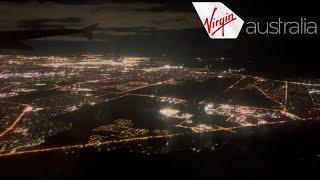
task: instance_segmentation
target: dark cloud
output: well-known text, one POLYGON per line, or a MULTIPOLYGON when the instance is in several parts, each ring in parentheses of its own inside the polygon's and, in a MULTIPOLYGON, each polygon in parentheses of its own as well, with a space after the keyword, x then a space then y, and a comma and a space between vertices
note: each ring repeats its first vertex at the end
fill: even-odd
MULTIPOLYGON (((290 0, 281 1, 271 0, 267 1, 247 0, 238 0, 234 1, 226 0, 220 0, 220 2, 225 3, 230 9, 237 10, 238 14, 244 16, 260 16, 299 15, 309 15, 318 16, 318 0, 311 0, 298 2, 288 1, 290 0)), ((191 2, 197 0, 186 1, 188 0, 172 0, 168 1, 162 0, 126 0, 122 1, 116 0, 5 0, 8 2, 17 2, 24 3, 31 2, 48 3, 71 4, 75 5, 88 4, 93 4, 98 5, 115 3, 116 4, 123 3, 125 6, 139 2, 140 3, 159 3, 165 5, 162 7, 155 7, 148 9, 137 9, 140 10, 157 12, 170 11, 182 11, 184 12, 189 11, 193 11, 193 6, 192 8, 191 2)))
POLYGON ((48 28, 60 28, 65 27, 66 24, 71 25, 69 24, 74 24, 81 23, 82 21, 82 19, 77 17, 67 17, 69 18, 65 18, 53 19, 45 18, 30 20, 22 20, 18 22, 18 28, 29 28, 33 29, 48 28))
MULTIPOLYGON (((40 28, 62 27, 66 26, 72 28, 79 28, 90 24, 99 23, 99 27, 104 28, 112 28, 116 27, 127 28, 134 28, 138 29, 141 27, 148 28, 144 30, 153 29, 163 30, 170 29, 181 29, 199 27, 199 19, 194 11, 193 12, 173 11, 165 11, 165 4, 151 3, 131 3, 127 4, 113 3, 106 3, 102 5, 92 4, 76 4, 44 3, 25 3, 23 6, 19 4, 5 2, 7 3, 0 3, 0 27, 9 29, 20 28, 31 28, 35 29, 40 28)), ((192 3, 188 5, 192 7, 192 3)))
POLYGON ((157 4, 137 3, 133 3, 125 5, 125 4, 120 6, 116 3, 105 3, 107 4, 102 4, 93 9, 92 8, 92 12, 98 12, 113 11, 115 10, 119 12, 120 13, 123 11, 151 11, 154 9, 158 9, 156 8, 163 9, 163 5, 161 4, 157 4), (111 8, 114 7, 115 7, 115 9, 111 8))

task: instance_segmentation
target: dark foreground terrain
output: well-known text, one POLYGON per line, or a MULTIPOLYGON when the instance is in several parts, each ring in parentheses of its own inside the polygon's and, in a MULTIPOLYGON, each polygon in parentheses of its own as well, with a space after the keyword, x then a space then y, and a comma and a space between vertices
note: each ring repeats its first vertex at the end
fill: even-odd
POLYGON ((43 179, 59 178, 67 179, 94 178, 102 177, 105 179, 110 178, 114 179, 123 178, 166 179, 177 178, 212 179, 215 177, 240 177, 245 176, 249 178, 262 177, 271 179, 283 177, 292 177, 302 179, 318 179, 319 175, 318 171, 320 167, 320 146, 319 137, 320 123, 316 120, 296 123, 289 123, 283 126, 278 125, 253 128, 246 128, 239 130, 237 134, 229 134, 220 133, 213 138, 217 143, 214 149, 204 149, 198 152, 191 150, 172 151, 167 154, 145 154, 118 150, 97 152, 96 150, 86 149, 76 153, 66 153, 59 151, 53 151, 41 153, 34 153, 4 157, 0 159, 1 176, 14 179, 19 178, 25 179, 27 177, 34 179, 36 177, 43 179))

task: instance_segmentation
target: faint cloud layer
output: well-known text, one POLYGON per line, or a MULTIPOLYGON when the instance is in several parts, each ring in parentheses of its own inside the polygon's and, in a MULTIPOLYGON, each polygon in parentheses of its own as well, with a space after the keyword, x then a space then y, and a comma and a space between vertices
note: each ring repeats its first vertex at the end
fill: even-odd
POLYGON ((18 23, 17 27, 20 28, 28 28, 32 29, 45 28, 61 28, 65 26, 67 25, 65 24, 77 24, 82 22, 81 18, 75 17, 67 17, 69 18, 51 19, 47 18, 43 18, 32 20, 20 20, 18 23))
POLYGON ((97 4, 69 4, 45 3, 28 3, 22 4, 10 3, 0 3, 0 28, 2 29, 43 28, 67 27, 76 28, 82 27, 89 24, 98 23, 100 28, 98 30, 99 38, 103 39, 104 35, 113 35, 117 36, 130 35, 136 35, 136 34, 162 30, 180 30, 194 28, 199 28, 199 21, 197 15, 192 11, 185 11, 176 7, 172 9, 166 5, 162 4, 137 3, 123 4, 118 4, 112 3, 95 5, 97 4))

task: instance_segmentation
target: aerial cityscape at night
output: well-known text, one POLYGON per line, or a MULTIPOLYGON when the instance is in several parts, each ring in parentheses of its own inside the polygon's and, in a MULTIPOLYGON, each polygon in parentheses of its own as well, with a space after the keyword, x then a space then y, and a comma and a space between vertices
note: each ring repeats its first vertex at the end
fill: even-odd
POLYGON ((201 179, 319 179, 320 161, 320 80, 318 43, 320 22, 317 2, 312 0, 302 3, 245 0, 196 2, 188 1, 167 1, 139 0, 135 1, 93 0, 7 0, 0 3, 0 179, 201 179))
MULTIPOLYGON (((215 69, 215 62, 228 61, 228 58, 218 58, 212 61, 210 67, 188 67, 181 64, 171 63, 164 57, 157 58, 149 57, 110 57, 99 55, 83 55, 79 57, 67 57, 47 56, 39 57, 15 55, 1 55, 1 62, 1 91, 1 156, 5 156, 43 151, 69 151, 89 147, 109 149, 116 148, 122 148, 149 153, 164 153, 175 148, 166 149, 169 142, 174 147, 175 141, 170 139, 178 136, 193 135, 224 131, 236 134, 238 129, 272 125, 295 121, 305 121, 319 118, 320 82, 301 81, 297 82, 274 80, 249 75, 242 69, 215 69), (156 139, 161 139, 163 143, 154 147, 147 142, 156 139), (60 145, 54 145, 49 143, 60 136, 64 136, 60 145), (138 148, 128 148, 128 144, 132 145, 141 144, 138 148)), ((184 148, 194 148, 191 144, 184 148)), ((196 62, 202 58, 196 58, 196 62)), ((206 147, 196 147, 200 149, 206 147)))

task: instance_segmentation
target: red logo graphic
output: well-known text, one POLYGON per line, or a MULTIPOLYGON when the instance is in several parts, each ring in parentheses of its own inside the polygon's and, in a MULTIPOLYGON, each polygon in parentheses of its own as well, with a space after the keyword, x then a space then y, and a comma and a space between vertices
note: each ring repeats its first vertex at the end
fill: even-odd
POLYGON ((244 21, 226 6, 223 3, 219 2, 193 2, 194 7, 197 12, 202 23, 208 34, 211 39, 236 39, 238 36, 240 32, 243 25, 244 21))
POLYGON ((209 22, 209 17, 206 18, 204 24, 209 34, 214 35, 221 29, 222 36, 224 37, 224 27, 231 22, 235 21, 238 18, 234 17, 234 13, 228 14, 228 13, 223 17, 219 19, 217 19, 215 18, 215 14, 218 8, 216 7, 214 7, 209 22))

